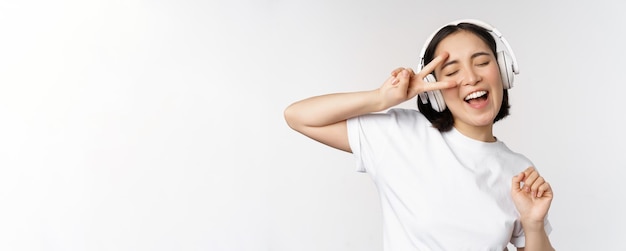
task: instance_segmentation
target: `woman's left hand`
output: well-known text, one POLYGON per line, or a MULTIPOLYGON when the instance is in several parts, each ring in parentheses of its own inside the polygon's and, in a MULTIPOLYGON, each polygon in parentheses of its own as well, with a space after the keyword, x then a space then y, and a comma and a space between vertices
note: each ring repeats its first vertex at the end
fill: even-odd
POLYGON ((553 192, 550 185, 538 172, 534 167, 529 167, 512 179, 512 190, 511 192, 514 203, 521 217, 522 224, 542 224, 539 226, 543 226, 544 220, 549 210, 553 196, 553 192))

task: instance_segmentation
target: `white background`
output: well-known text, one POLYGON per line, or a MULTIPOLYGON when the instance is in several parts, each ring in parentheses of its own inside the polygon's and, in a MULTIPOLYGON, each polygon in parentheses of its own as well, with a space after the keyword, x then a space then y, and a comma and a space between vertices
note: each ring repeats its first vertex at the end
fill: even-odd
MULTIPOLYGON (((416 67, 418 54, 427 36, 447 22, 462 18, 479 18, 498 28, 509 41, 522 68, 511 93, 512 115, 496 125, 496 136, 532 160, 556 190, 550 216, 554 230, 550 238, 558 250, 602 250, 623 248, 626 205, 623 114, 625 86, 624 7, 617 1, 416 1, 332 0, 310 1, 265 0, 177 1, 3 1, 0 5, 0 250, 256 250, 286 251, 327 250, 381 251, 381 217, 375 187, 366 174, 355 173, 353 156, 319 144, 289 129, 283 119, 283 108, 297 100, 318 94, 376 89, 396 66, 416 67)), ((415 108, 414 100, 402 105, 415 108)))

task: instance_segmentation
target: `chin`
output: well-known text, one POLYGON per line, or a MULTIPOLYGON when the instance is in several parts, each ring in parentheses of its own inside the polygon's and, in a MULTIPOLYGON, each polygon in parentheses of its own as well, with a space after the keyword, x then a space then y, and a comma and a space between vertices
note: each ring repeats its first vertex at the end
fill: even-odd
POLYGON ((488 126, 492 125, 496 115, 498 114, 492 114, 489 116, 482 116, 479 118, 475 119, 472 121, 474 125, 479 127, 488 126))

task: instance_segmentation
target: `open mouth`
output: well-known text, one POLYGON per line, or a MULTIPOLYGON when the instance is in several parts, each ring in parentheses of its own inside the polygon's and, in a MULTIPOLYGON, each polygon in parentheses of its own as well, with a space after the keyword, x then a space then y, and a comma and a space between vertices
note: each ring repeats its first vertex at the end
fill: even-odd
POLYGON ((472 93, 471 93, 465 97, 464 101, 471 104, 471 103, 478 102, 486 100, 488 96, 488 92, 484 91, 477 91, 472 93))

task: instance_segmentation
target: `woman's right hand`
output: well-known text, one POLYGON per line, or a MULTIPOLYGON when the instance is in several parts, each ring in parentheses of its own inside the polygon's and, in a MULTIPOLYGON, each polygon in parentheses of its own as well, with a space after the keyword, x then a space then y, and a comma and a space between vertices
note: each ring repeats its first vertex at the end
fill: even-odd
POLYGON ((411 68, 398 68, 392 71, 390 76, 378 90, 383 100, 383 110, 394 106, 413 98, 418 94, 428 91, 446 89, 456 87, 457 83, 449 81, 444 81, 432 83, 424 81, 424 78, 429 74, 434 71, 434 69, 445 61, 449 54, 445 52, 436 57, 419 72, 415 74, 411 68))

